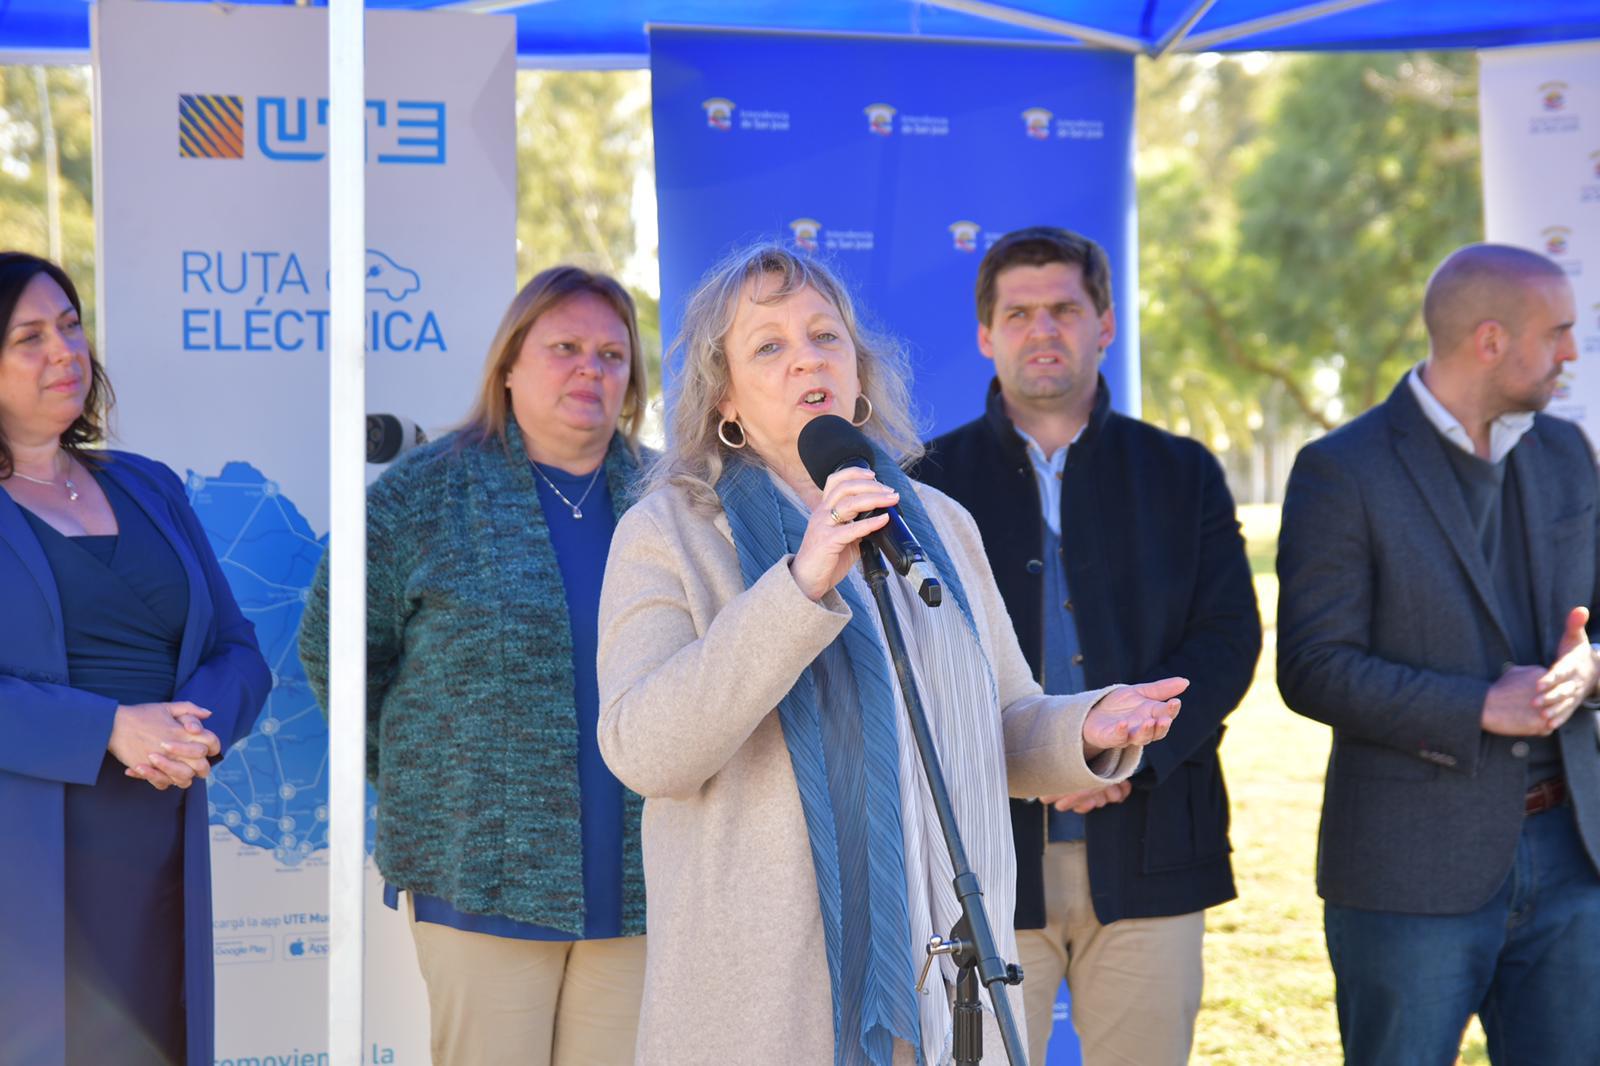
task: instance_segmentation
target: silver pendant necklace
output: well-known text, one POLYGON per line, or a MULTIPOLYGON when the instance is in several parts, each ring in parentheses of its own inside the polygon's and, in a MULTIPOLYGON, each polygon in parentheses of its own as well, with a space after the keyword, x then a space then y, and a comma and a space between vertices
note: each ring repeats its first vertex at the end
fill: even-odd
POLYGON ((530 460, 530 464, 534 470, 545 483, 571 511, 572 517, 576 520, 581 520, 583 516, 581 505, 593 489, 604 466, 603 460, 596 469, 583 493, 576 502, 568 499, 549 477, 544 472, 538 463, 530 460))
POLYGON ((63 487, 67 493, 69 502, 76 502, 81 496, 70 474, 71 462, 69 457, 68 462, 68 475, 60 481, 43 479, 31 476, 13 468, 10 475, 24 480, 33 483, 50 487, 63 487))

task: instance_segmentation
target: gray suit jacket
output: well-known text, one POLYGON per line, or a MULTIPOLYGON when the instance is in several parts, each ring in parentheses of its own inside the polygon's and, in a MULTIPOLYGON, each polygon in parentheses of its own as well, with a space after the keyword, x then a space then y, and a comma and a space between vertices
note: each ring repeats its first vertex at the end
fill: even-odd
MULTIPOLYGON (((1512 656, 1489 572, 1440 437, 1403 380, 1384 404, 1302 449, 1289 479, 1279 543, 1278 680, 1290 708, 1334 728, 1320 832, 1317 883, 1324 899, 1343 906, 1424 914, 1466 913, 1484 904, 1502 884, 1514 859, 1527 785, 1527 745, 1480 730, 1484 694, 1512 656)), ((1576 605, 1600 606, 1597 584, 1597 472, 1582 431, 1569 422, 1541 415, 1510 454, 1527 529, 1540 647, 1546 663, 1552 661, 1567 612, 1576 605)), ((1600 867, 1600 755, 1595 714, 1581 708, 1557 735, 1568 785, 1588 855, 1600 867)))

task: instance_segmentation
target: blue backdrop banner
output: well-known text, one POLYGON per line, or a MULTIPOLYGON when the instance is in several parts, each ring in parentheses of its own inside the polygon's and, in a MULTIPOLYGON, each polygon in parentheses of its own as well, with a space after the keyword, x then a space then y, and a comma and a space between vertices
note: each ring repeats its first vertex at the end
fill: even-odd
POLYGON ((704 272, 734 246, 762 239, 788 241, 822 257, 842 273, 861 302, 867 322, 905 342, 916 373, 916 399, 931 431, 940 433, 979 414, 992 366, 977 349, 974 286, 980 256, 1002 233, 1028 225, 1053 224, 1077 230, 1105 245, 1113 268, 1119 333, 1103 364, 1114 403, 1121 411, 1138 411, 1136 223, 1132 178, 1133 62, 1131 57, 1068 48, 658 29, 651 36, 654 132, 659 205, 663 332, 672 337, 688 295, 704 272))

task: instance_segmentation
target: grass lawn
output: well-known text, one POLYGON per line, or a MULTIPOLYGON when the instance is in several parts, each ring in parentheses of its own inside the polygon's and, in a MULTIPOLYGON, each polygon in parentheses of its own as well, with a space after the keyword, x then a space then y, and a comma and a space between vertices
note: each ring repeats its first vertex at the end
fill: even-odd
MULTIPOLYGON (((1197 1029, 1192 1062, 1238 1066, 1313 1066, 1339 1063, 1342 1058, 1332 997, 1333 985, 1322 934, 1322 906, 1314 886, 1316 838, 1330 735, 1328 728, 1287 711, 1277 691, 1275 680, 1277 582, 1272 573, 1278 522, 1277 507, 1240 507, 1266 629, 1263 651, 1254 686, 1231 718, 1221 752, 1231 796, 1234 863, 1239 899, 1209 911, 1205 949, 1205 995, 1197 1029)), ((1482 1034, 1474 1020, 1463 1049, 1463 1064, 1487 1063, 1482 1034)))

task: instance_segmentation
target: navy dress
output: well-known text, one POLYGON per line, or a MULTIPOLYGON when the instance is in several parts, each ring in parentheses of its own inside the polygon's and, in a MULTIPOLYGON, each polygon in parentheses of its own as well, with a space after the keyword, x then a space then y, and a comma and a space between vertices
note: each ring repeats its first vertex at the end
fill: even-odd
MULTIPOLYGON (((143 781, 124 776, 122 764, 107 753, 94 786, 69 785, 65 788, 66 1020, 67 1064, 104 1063, 110 1047, 122 1064, 181 1064, 185 1061, 183 840, 184 790, 159 791, 143 781)), ((24 509, 51 567, 59 590, 71 686, 129 705, 172 700, 190 589, 179 557, 140 506, 109 477, 96 477, 117 518, 118 535, 67 537, 24 509)))

